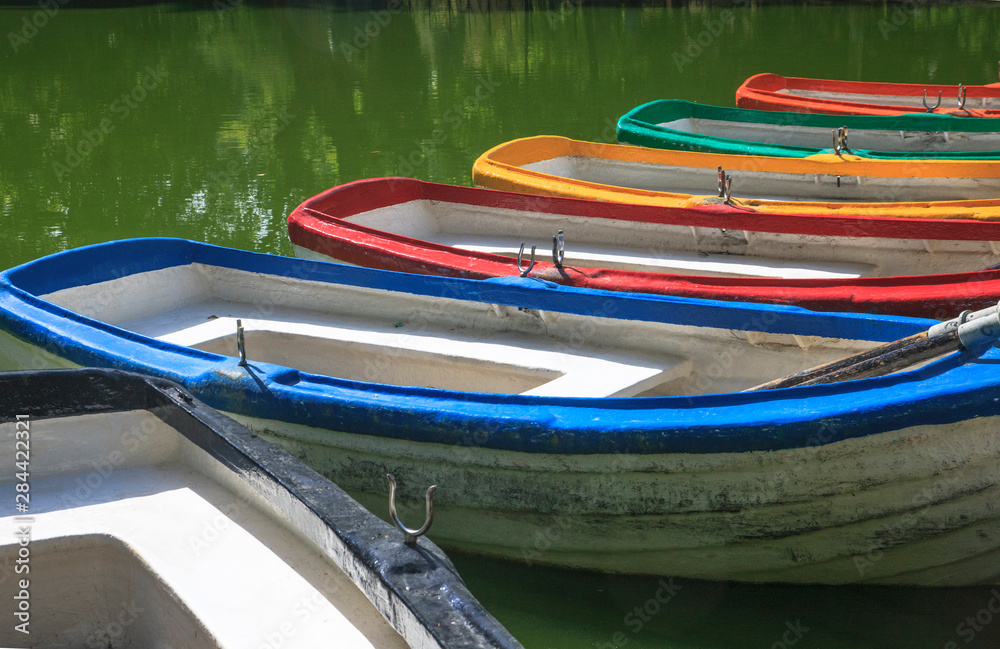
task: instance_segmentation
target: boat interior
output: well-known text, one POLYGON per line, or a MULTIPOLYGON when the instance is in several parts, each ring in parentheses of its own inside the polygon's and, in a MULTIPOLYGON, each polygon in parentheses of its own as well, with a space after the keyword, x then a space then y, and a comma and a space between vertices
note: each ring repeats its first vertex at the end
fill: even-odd
MULTIPOLYGON (((864 150, 903 153, 921 151, 944 153, 975 151, 1000 151, 1000 132, 922 131, 861 129, 850 128, 848 142, 849 150, 864 150)), ((661 128, 717 138, 736 140, 747 140, 748 132, 752 132, 752 141, 787 146, 833 149, 833 138, 832 129, 798 125, 794 123, 794 114, 790 114, 789 123, 781 124, 749 123, 691 117, 655 124, 661 128)))
MULTIPOLYGON (((829 174, 773 172, 757 169, 726 169, 732 177, 732 196, 736 198, 767 200, 822 202, 871 202, 878 203, 989 199, 996 198, 1000 183, 1000 177, 987 178, 856 176, 829 174)), ((698 196, 718 194, 718 173, 716 168, 690 167, 578 155, 563 155, 522 165, 525 170, 551 176, 604 185, 649 191, 698 196)))
MULTIPOLYGON (((149 411, 138 410, 30 420, 30 517, 17 518, 11 501, 3 527, 9 531, 0 542, 0 565, 9 571, 24 553, 13 533, 15 527, 30 527, 30 646, 49 647, 174 647, 243 649, 271 641, 290 647, 327 646, 335 637, 337 647, 404 647, 408 646, 334 561, 295 527, 292 514, 260 496, 226 466, 149 411)), ((10 623, 0 627, 1 646, 23 646, 24 636, 10 623)), ((17 423, 0 423, 0 439, 13 450, 17 423)), ((0 483, 13 494, 13 470, 0 483)))
MULTIPOLYGON (((246 354, 252 371, 254 362, 272 363, 304 372, 371 383, 550 397, 592 397, 684 395, 739 390, 874 346, 875 342, 802 335, 760 333, 748 322, 745 330, 616 319, 614 302, 587 316, 444 297, 433 297, 250 272, 198 263, 131 275, 97 284, 65 289, 42 297, 73 311, 161 341, 234 357, 238 356, 237 319, 243 324, 246 354)), ((295 384, 303 380, 299 374, 278 373, 273 380, 295 384)))
MULTIPOLYGON (((564 265, 580 268, 600 268, 702 276, 786 279, 831 279, 958 272, 978 270, 1000 262, 1000 243, 977 241, 904 240, 861 236, 822 236, 736 230, 533 212, 442 201, 417 200, 352 214, 344 221, 407 237, 468 250, 517 257, 523 242, 522 267, 528 265, 531 247, 535 245, 537 260, 551 261, 552 239, 560 230, 564 233, 564 265)), ((296 255, 304 258, 329 259, 296 245, 296 255)))
MULTIPOLYGON (((840 91, 826 91, 798 88, 782 88, 774 92, 781 94, 827 100, 856 102, 869 104, 890 105, 925 108, 925 101, 922 95, 878 95, 863 93, 852 93, 840 91)), ((964 108, 969 109, 995 109, 1000 108, 1000 96, 984 97, 967 96, 964 108)), ((941 110, 959 108, 957 95, 957 91, 953 96, 942 96, 941 103, 941 110)), ((934 107, 937 102, 937 97, 935 93, 928 92, 926 100, 926 106, 934 107)))

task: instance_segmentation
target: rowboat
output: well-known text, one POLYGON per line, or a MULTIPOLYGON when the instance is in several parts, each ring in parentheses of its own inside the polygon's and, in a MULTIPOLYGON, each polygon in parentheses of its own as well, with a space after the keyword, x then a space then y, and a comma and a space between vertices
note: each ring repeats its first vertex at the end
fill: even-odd
POLYGON ((1000 165, 990 161, 884 160, 835 155, 799 159, 677 151, 579 141, 555 136, 539 136, 510 141, 492 148, 477 159, 473 167, 473 182, 480 187, 527 193, 671 207, 688 207, 724 203, 734 210, 746 212, 916 218, 1000 219, 1000 165))
POLYGON ((617 139, 622 143, 648 147, 713 153, 800 158, 841 153, 868 158, 1000 159, 1000 130, 995 122, 950 116, 913 113, 895 116, 843 116, 719 107, 672 99, 649 102, 630 111, 620 118, 617 125, 617 139))
POLYGON ((310 198, 295 209, 287 221, 296 257, 342 262, 389 270, 482 279, 524 275, 571 286, 717 299, 793 304, 816 310, 888 313, 945 319, 965 308, 981 308, 1000 300, 1000 270, 981 270, 1000 263, 1000 222, 767 215, 734 210, 721 204, 684 208, 662 208, 622 204, 611 208, 605 203, 444 185, 403 178, 382 178, 345 184, 310 198), (557 248, 551 258, 547 250, 554 238, 557 248))
POLYGON ((413 545, 338 488, 284 452, 201 403, 174 383, 113 370, 85 369, 0 374, 0 432, 11 467, 3 481, 10 496, 0 508, 2 568, 13 616, 0 630, 3 646, 244 648, 249 647, 495 647, 521 647, 469 593, 445 554, 425 538, 413 545))
POLYGON ((995 83, 981 86, 863 82, 787 77, 769 73, 761 73, 748 78, 736 91, 737 106, 741 108, 844 115, 895 115, 926 112, 963 117, 1000 117, 1000 84, 995 83))
POLYGON ((729 303, 579 289, 521 277, 479 281, 405 274, 237 251, 183 240, 143 239, 97 245, 52 255, 0 274, 0 351, 7 366, 108 365, 178 381, 195 396, 290 450, 367 505, 383 504, 387 472, 416 489, 438 484, 431 538, 444 546, 547 564, 599 570, 761 582, 948 584, 992 583, 998 576, 1000 445, 996 438, 1000 350, 989 344, 1000 324, 996 309, 948 323, 889 316, 816 313, 792 307, 729 303), (856 352, 872 357, 835 372, 827 367, 774 389, 746 389, 856 352), (880 344, 906 338, 890 354, 915 366, 887 365, 880 344), (889 373, 865 377, 858 370, 876 366, 889 373), (948 353, 939 342, 963 344, 948 353))

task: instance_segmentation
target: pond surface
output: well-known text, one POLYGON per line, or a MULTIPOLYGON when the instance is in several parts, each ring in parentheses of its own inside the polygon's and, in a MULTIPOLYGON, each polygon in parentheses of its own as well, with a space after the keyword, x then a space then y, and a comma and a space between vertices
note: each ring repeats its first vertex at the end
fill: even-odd
MULTIPOLYGON (((113 239, 146 236, 182 237, 257 251, 291 254, 284 221, 295 205, 330 186, 372 176, 401 175, 468 185, 474 158, 497 143, 542 133, 613 142, 616 118, 639 103, 669 97, 732 106, 737 85, 757 72, 846 79, 979 84, 997 81, 997 5, 932 6, 919 0, 901 5, 766 5, 747 3, 623 8, 593 6, 585 0, 567 0, 531 10, 460 11, 437 5, 403 10, 391 1, 386 9, 272 8, 219 0, 211 10, 157 4, 125 9, 74 9, 72 1, 43 19, 36 5, 0 8, 0 265, 4 268, 59 250, 113 239)), ((574 573, 459 556, 455 559, 473 590, 528 648, 869 647, 945 648, 997 646, 1000 624, 991 625, 994 610, 1000 611, 1000 592, 989 588, 935 589, 761 587, 670 581, 670 602, 656 600, 665 587, 660 580, 574 573)))

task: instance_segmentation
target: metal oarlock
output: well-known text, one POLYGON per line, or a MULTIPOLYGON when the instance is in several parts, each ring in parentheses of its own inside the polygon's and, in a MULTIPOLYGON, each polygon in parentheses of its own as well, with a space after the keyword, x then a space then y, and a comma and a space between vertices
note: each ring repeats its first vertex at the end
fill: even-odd
POLYGON ((959 339, 963 346, 968 349, 984 343, 994 343, 1000 336, 1000 303, 977 311, 964 311, 956 318, 936 324, 928 330, 928 337, 934 338, 957 328, 959 339))
POLYGON ((833 146, 835 153, 839 155, 843 152, 850 152, 847 145, 848 128, 845 126, 832 130, 833 138, 833 146))
POLYGON ((959 83, 958 98, 958 106, 960 110, 963 110, 966 103, 967 95, 967 88, 963 85, 959 83))
POLYGON ((730 204, 732 191, 732 177, 724 172, 723 168, 720 164, 717 169, 718 173, 718 198, 724 198, 724 204, 730 204))
POLYGON ((562 267, 564 259, 565 247, 563 230, 558 230, 557 235, 552 237, 552 254, 553 262, 556 267, 562 267))
POLYGON ((245 337, 241 319, 237 319, 237 329, 236 338, 238 355, 240 359, 238 365, 241 366, 247 366, 247 360, 245 346, 245 337))
POLYGON ((521 242, 517 258, 517 265, 520 273, 520 277, 526 277, 534 267, 536 262, 535 258, 536 246, 532 245, 530 253, 530 261, 527 267, 522 267, 522 260, 525 246, 524 242, 521 242))
POLYGON ((923 105, 927 112, 930 113, 940 107, 941 103, 942 91, 939 91, 938 95, 937 102, 933 107, 928 106, 926 99, 927 97, 927 91, 925 90, 923 94, 923 105))
POLYGON ((387 474, 386 476, 390 486, 390 502, 389 506, 390 516, 394 524, 404 535, 404 543, 409 544, 415 544, 418 538, 426 533, 431 526, 433 519, 433 495, 437 489, 437 485, 432 485, 427 489, 425 497, 426 503, 426 516, 424 524, 418 529, 414 530, 404 526, 397 514, 395 503, 396 481, 392 474, 387 474))

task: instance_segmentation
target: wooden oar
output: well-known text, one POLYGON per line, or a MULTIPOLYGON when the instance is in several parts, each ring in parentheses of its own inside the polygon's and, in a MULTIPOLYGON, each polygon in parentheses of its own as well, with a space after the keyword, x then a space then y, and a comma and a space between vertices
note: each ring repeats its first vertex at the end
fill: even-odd
POLYGON ((893 372, 941 355, 994 340, 1000 337, 1000 310, 995 306, 975 312, 966 312, 957 318, 937 324, 926 331, 838 360, 756 386, 744 391, 757 391, 858 379, 893 372))

